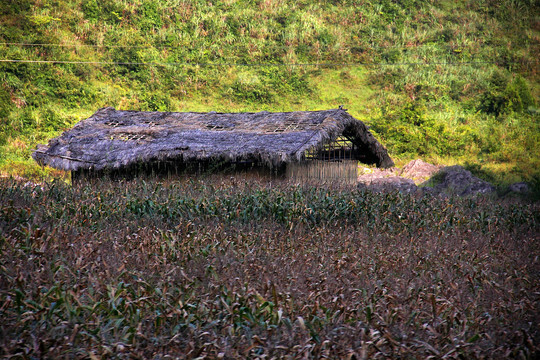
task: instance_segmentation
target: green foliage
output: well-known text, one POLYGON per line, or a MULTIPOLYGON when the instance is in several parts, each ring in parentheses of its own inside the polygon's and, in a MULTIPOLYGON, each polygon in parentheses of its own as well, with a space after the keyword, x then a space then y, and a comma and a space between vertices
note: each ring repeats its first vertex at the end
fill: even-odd
POLYGON ((512 111, 521 112, 534 105, 534 100, 528 87, 524 79, 520 76, 516 77, 510 82, 507 76, 500 72, 495 72, 490 79, 489 88, 480 96, 478 109, 488 114, 498 116, 512 111))
MULTIPOLYGON (((62 129, 91 114, 99 107, 110 106, 142 110, 195 111, 279 111, 324 109, 346 104, 353 116, 372 122, 393 156, 423 156, 453 163, 468 159, 490 162, 503 168, 521 167, 518 173, 531 175, 526 167, 537 162, 537 155, 523 162, 523 153, 534 153, 535 135, 518 129, 530 129, 537 122, 538 80, 534 75, 538 34, 535 15, 538 5, 533 1, 468 1, 461 2, 408 0, 296 2, 258 1, 209 2, 205 1, 135 1, 106 0, 44 1, 21 0, 4 2, 0 7, 0 42, 55 44, 63 46, 32 46, 0 45, 0 58, 57 61, 93 62, 89 64, 0 63, 0 158, 12 158, 7 140, 20 141, 29 149, 57 134, 62 129), (391 64, 383 66, 281 66, 285 64, 311 64, 334 63, 391 64), (356 75, 336 78, 335 71, 356 75), (149 65, 144 63, 176 63, 184 65, 149 65), (233 66, 223 64, 250 64, 254 66, 233 66)), ((30 161, 28 150, 15 161, 24 165, 30 161)), ((1 173, 12 170, 0 166, 1 173)))
POLYGON ((511 103, 506 90, 508 85, 508 77, 502 72, 498 71, 493 73, 489 81, 488 89, 480 96, 478 109, 488 114, 498 116, 508 111, 511 103))
POLYGON ((233 83, 230 88, 225 91, 225 94, 238 101, 261 103, 272 103, 277 96, 294 95, 302 95, 311 92, 308 81, 307 74, 297 69, 288 69, 282 66, 277 65, 275 66, 269 66, 261 68, 256 74, 244 73, 240 73, 238 77, 233 83))
POLYGON ((279 92, 289 95, 292 94, 300 95, 309 94, 310 88, 306 72, 302 71, 302 69, 288 68, 281 66, 274 66, 276 67, 269 66, 261 69, 259 73, 265 78, 268 84, 279 92))
POLYGON ((9 0, 2 3, 0 7, 0 15, 16 15, 30 11, 32 4, 32 0, 27 0, 9 1, 9 0))
POLYGON ((159 3, 154 1, 143 1, 142 5, 139 7, 137 13, 138 21, 136 24, 141 30, 146 31, 150 31, 158 29, 162 27, 163 23, 160 13, 159 3))
POLYGON ((9 92, 5 87, 1 86, 0 89, 0 124, 3 124, 9 113, 9 109, 11 108, 11 97, 9 92))
POLYGON ((258 76, 240 76, 231 86, 226 93, 236 100, 250 102, 269 103, 274 100, 275 92, 271 87, 263 83, 258 76))
POLYGON ((371 129, 381 136, 384 142, 390 150, 390 152, 401 157, 413 158, 430 154, 445 155, 459 155, 463 153, 468 143, 475 140, 476 135, 473 129, 464 125, 457 126, 452 133, 444 124, 437 122, 432 118, 426 114, 426 108, 422 104, 414 102, 408 102, 400 110, 393 112, 383 111, 381 116, 371 121, 371 129))
POLYGON ((496 176, 493 172, 488 169, 482 167, 480 164, 476 163, 465 162, 464 166, 463 166, 466 170, 470 171, 473 175, 479 178, 488 182, 493 183, 497 181, 497 177, 496 176))
POLYGON ((151 92, 144 92, 138 97, 141 103, 140 110, 147 111, 169 111, 171 104, 170 97, 166 94, 151 92))
POLYGON ((117 23, 122 20, 123 8, 122 4, 120 2, 113 0, 84 0, 81 5, 81 9, 83 12, 85 17, 90 20, 94 22, 104 22, 117 23))
POLYGON ((514 111, 519 112, 523 111, 535 106, 535 102, 533 97, 527 84, 524 78, 518 75, 513 80, 511 84, 509 84, 507 91, 509 95, 512 105, 514 111))

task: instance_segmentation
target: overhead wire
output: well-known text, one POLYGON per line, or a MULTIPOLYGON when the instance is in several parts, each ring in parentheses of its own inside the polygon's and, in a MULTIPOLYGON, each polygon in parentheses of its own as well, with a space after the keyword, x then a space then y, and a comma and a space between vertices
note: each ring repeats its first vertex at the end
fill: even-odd
MULTIPOLYGON (((249 67, 278 66, 298 66, 302 67, 309 66, 394 66, 446 65, 449 66, 498 64, 500 62, 494 61, 473 61, 451 62, 410 62, 392 63, 348 62, 326 63, 313 62, 303 63, 263 63, 259 62, 255 63, 235 63, 227 62, 223 63, 211 62, 132 62, 100 61, 60 60, 6 59, 0 59, 0 62, 17 63, 58 64, 75 64, 98 65, 121 65, 125 66, 134 65, 141 66, 145 65, 154 66, 194 66, 207 67, 240 66, 249 67)), ((34 43, 0 42, 0 45, 37 47, 39 46, 62 47, 83 47, 106 48, 147 48, 150 46, 144 45, 110 45, 76 44, 34 43)), ((429 47, 435 45, 427 44, 421 44, 413 46, 386 46, 358 45, 366 49, 401 49, 405 50, 409 49, 429 47)), ((297 48, 299 45, 285 45, 271 44, 262 46, 273 48, 297 48)), ((456 50, 460 50, 470 46, 442 45, 442 46, 456 50)), ((231 44, 226 47, 253 46, 261 46, 261 44, 231 44)), ((180 48, 180 46, 158 45, 153 48, 180 48)), ((519 62, 521 64, 535 64, 539 61, 534 62, 519 62)), ((300 44, 301 46, 316 47, 315 45, 300 44)), ((507 64, 517 64, 518 62, 504 62, 507 64)))

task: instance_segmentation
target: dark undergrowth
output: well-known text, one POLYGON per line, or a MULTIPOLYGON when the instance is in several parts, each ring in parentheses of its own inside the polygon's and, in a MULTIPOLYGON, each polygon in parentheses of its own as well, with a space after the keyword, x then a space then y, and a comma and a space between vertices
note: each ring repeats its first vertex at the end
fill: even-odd
POLYGON ((99 182, 71 187, 60 181, 35 187, 5 179, 0 187, 0 356, 23 358, 200 358, 428 358, 536 358, 540 352, 539 313, 539 205, 521 201, 420 197, 395 193, 377 194, 344 187, 300 187, 278 182, 272 184, 214 177, 179 181, 99 182))

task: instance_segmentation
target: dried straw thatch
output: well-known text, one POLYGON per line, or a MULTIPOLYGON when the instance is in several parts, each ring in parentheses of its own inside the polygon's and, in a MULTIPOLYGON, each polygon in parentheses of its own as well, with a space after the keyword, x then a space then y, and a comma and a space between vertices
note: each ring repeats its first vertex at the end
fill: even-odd
POLYGON ((375 164, 380 167, 391 167, 393 163, 386 150, 373 136, 365 125, 348 114, 345 110, 339 109, 321 111, 272 113, 268 112, 248 113, 141 112, 137 111, 121 111, 110 107, 101 109, 91 117, 76 124, 74 128, 51 140, 47 146, 39 145, 33 156, 38 163, 69 171, 119 169, 137 164, 164 161, 175 161, 187 163, 200 161, 253 162, 272 167, 303 160, 306 152, 321 148, 339 136, 345 136, 354 143, 356 151, 355 157, 367 163, 375 164))

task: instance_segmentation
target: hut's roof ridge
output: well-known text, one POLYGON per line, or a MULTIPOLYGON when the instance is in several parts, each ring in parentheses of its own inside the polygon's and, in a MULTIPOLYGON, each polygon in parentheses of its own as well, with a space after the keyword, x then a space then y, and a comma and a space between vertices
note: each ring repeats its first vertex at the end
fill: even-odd
POLYGON ((342 109, 317 110, 311 111, 235 113, 199 112, 170 112, 117 110, 111 107, 100 109, 90 117, 80 122, 57 138, 51 140, 47 146, 39 146, 32 156, 39 163, 66 170, 119 168, 140 162, 170 160, 194 161, 205 160, 244 161, 248 160, 262 162, 272 165, 301 160, 305 151, 322 146, 345 132, 354 140, 357 146, 365 151, 371 161, 379 166, 389 166, 394 165, 386 151, 371 134, 366 126, 342 109))
POLYGON ((229 114, 233 115, 238 114, 253 114, 262 113, 277 114, 300 113, 310 113, 331 112, 335 112, 339 111, 348 112, 344 109, 336 108, 332 109, 310 110, 286 111, 270 111, 266 110, 247 112, 237 111, 239 112, 231 112, 209 111, 207 112, 197 111, 175 112, 163 111, 135 110, 128 110, 130 109, 122 110, 118 110, 113 107, 102 107, 97 110, 97 112, 109 110, 120 112, 143 113, 164 113, 199 114, 229 114))

